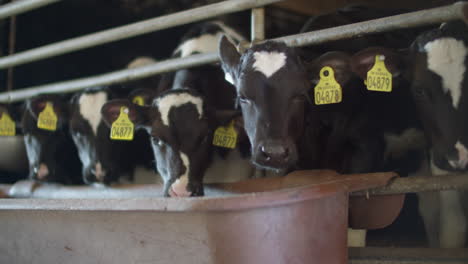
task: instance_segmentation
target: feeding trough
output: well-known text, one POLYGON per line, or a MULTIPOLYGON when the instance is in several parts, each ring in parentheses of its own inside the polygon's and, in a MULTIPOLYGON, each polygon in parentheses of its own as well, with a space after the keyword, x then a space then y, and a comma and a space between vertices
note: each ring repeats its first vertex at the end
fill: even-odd
MULTIPOLYGON (((343 264, 347 262, 348 192, 386 185, 395 174, 387 173, 340 175, 332 171, 297 171, 285 177, 256 179, 236 183, 209 185, 206 190, 207 196, 200 198, 170 198, 154 197, 163 193, 160 185, 118 186, 108 188, 70 187, 51 185, 44 186, 24 183, 3 189, 10 196, 33 197, 47 197, 47 192, 62 199, 36 198, 0 199, 0 216, 2 220, 0 246, 2 253, 0 259, 2 263, 206 263, 312 263, 343 264)), ((361 227, 368 225, 376 227, 390 224, 397 217, 403 202, 403 196, 385 197, 387 206, 369 206, 373 214, 386 216, 360 222, 361 227)), ((365 210, 359 210, 355 219, 364 219, 365 210)), ((378 201, 382 197, 369 197, 368 202, 378 201)), ((360 202, 359 209, 369 205, 360 202)))

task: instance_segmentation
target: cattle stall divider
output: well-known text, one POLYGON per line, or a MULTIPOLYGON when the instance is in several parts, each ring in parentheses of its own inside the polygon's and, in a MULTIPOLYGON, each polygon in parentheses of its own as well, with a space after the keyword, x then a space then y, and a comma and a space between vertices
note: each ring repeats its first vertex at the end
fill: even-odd
MULTIPOLYGON (((264 25, 264 6, 282 0, 231 0, 175 13, 91 34, 67 40, 0 58, 0 69, 5 69, 43 59, 120 40, 163 29, 169 28, 248 9, 252 9, 251 24, 251 41, 255 43, 265 40, 264 25)), ((459 2, 450 5, 372 20, 326 29, 282 37, 274 39, 296 47, 325 43, 330 41, 418 26, 440 23, 457 19, 461 19, 468 23, 468 2, 459 2)), ((8 103, 21 101, 40 93, 64 93, 75 92, 89 87, 116 83, 140 79, 165 72, 217 62, 219 58, 217 53, 191 55, 184 58, 170 59, 139 68, 121 70, 95 76, 20 89, 14 91, 0 93, 0 102, 8 103)), ((383 249, 361 248, 363 249, 350 249, 350 263, 427 263, 428 259, 432 263, 465 263, 468 258, 468 252, 459 250, 439 250, 416 249, 412 250, 394 249, 390 253, 387 248, 383 249), (387 254, 388 258, 382 258, 383 254, 387 254)), ((352 193, 351 196, 378 195, 456 189, 468 189, 468 176, 461 174, 452 174, 447 176, 435 177, 419 177, 400 179, 395 179, 385 187, 352 193)), ((60 0, 23 0, 0 6, 0 19, 26 12, 53 3, 60 0)), ((34 191, 39 191, 43 188, 49 188, 47 192, 56 188, 65 188, 61 186, 37 186, 29 182, 20 182, 13 185, 0 185, 0 194, 15 196, 15 188, 17 196, 30 197, 34 191)), ((95 195, 101 195, 106 191, 94 188, 95 195)), ((78 188, 86 189, 92 187, 66 187, 71 189, 78 188)))
MULTIPOLYGON (((233 1, 226 1, 216 4, 208 5, 209 9, 197 8, 112 29, 52 44, 0 58, 0 69, 11 67, 73 51, 143 34, 216 16, 255 7, 269 3, 277 2, 280 0, 270 0, 254 1, 237 0, 233 1), (228 10, 222 5, 230 2, 239 2, 243 5, 229 3, 230 7, 235 6, 234 10, 228 10), (183 17, 183 22, 177 21, 179 15, 183 17)), ((356 35, 361 36, 408 27, 412 27, 440 23, 452 20, 461 19, 468 22, 468 2, 458 2, 451 5, 387 17, 352 24, 273 39, 277 41, 284 41, 287 45, 297 47, 316 44, 334 40, 350 38, 356 35)), ((174 58, 138 68, 121 70, 89 77, 43 85, 24 88, 9 92, 0 93, 0 102, 14 102, 21 101, 40 93, 67 93, 79 91, 92 86, 108 85, 127 81, 136 80, 166 72, 212 63, 219 61, 218 54, 216 52, 192 55, 182 58, 174 58)))

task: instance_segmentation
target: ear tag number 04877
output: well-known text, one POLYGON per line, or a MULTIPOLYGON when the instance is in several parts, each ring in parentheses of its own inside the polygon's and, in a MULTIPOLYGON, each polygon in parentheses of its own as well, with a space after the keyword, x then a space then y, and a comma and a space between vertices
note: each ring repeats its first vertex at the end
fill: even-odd
POLYGON ((56 131, 57 127, 57 121, 58 119, 56 113, 54 112, 53 105, 51 102, 46 102, 46 105, 42 112, 40 112, 38 116, 37 127, 44 130, 55 131, 56 131))
POLYGON ((317 85, 315 86, 314 91, 315 105, 331 104, 340 103, 342 100, 342 89, 339 83, 335 80, 333 68, 326 66, 320 70, 320 79, 317 85))
POLYGON ((145 104, 145 102, 142 96, 135 96, 132 101, 133 103, 138 105, 140 106, 144 106, 145 104))
POLYGON ((121 107, 119 117, 112 123, 111 130, 110 138, 113 140, 125 140, 129 141, 133 140, 134 132, 134 125, 130 120, 128 115, 129 111, 130 110, 126 107, 121 107))
POLYGON ((214 146, 216 146, 233 149, 236 147, 237 139, 237 132, 234 127, 234 120, 232 120, 228 126, 221 126, 216 129, 214 133, 213 142, 212 142, 214 146))
POLYGON ((13 136, 16 134, 16 130, 15 123, 9 115, 8 113, 4 112, 1 117, 0 120, 0 136, 13 136))
POLYGON ((381 55, 376 55, 375 59, 375 63, 373 67, 367 72, 367 79, 365 82, 367 89, 371 91, 388 92, 392 92, 392 74, 388 70, 385 65, 385 56, 381 55))

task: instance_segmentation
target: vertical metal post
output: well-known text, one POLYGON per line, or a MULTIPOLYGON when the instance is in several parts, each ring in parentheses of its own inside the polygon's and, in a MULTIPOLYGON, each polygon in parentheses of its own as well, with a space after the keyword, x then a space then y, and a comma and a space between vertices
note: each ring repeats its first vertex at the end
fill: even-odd
POLYGON ((261 7, 260 8, 256 8, 252 9, 251 14, 251 39, 252 43, 258 42, 264 40, 265 38, 265 14, 264 9, 265 8, 261 7))
MULTIPOLYGON (((9 29, 8 50, 8 54, 11 55, 15 52, 16 40, 16 23, 17 17, 13 15, 10 19, 9 29)), ((14 67, 9 67, 7 73, 7 91, 11 91, 13 89, 14 81, 14 67)), ((14 1, 16 0, 12 0, 12 2, 14 1)))

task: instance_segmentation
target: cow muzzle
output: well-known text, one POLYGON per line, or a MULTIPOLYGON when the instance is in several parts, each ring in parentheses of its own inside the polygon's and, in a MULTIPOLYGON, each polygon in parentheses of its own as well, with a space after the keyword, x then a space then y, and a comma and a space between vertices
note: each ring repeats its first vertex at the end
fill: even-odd
POLYGON ((254 163, 262 167, 269 169, 273 169, 277 170, 282 169, 287 169, 296 162, 296 149, 294 145, 286 141, 273 140, 271 141, 265 141, 260 143, 256 149, 254 153, 253 158, 254 163))

